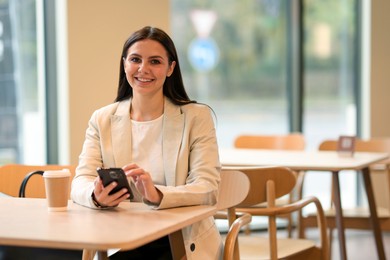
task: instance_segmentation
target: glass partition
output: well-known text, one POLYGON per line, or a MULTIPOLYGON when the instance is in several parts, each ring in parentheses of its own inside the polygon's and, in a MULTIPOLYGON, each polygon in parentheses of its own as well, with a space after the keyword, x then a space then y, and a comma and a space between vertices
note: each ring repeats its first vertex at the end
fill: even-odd
MULTIPOLYGON (((328 138, 336 139, 340 135, 355 135, 357 115, 356 110, 356 95, 360 87, 357 79, 359 58, 354 54, 358 53, 357 21, 359 17, 356 6, 358 0, 303 0, 295 3, 301 3, 302 27, 300 31, 303 35, 301 45, 304 59, 298 62, 287 57, 295 57, 289 52, 294 31, 289 33, 288 18, 294 16, 288 1, 274 0, 257 0, 229 1, 219 0, 207 1, 193 0, 189 1, 171 0, 172 34, 178 50, 185 84, 192 98, 211 105, 217 114, 217 133, 220 147, 232 147, 235 137, 239 134, 273 134, 290 132, 289 123, 289 103, 303 107, 301 117, 302 124, 300 127, 305 136, 308 150, 316 150, 321 141, 328 138), (303 63, 301 71, 303 86, 296 82, 289 82, 288 68, 295 68, 303 63), (301 103, 297 103, 290 94, 292 86, 302 87, 301 103)), ((323 200, 325 205, 329 204, 330 174, 307 174, 305 189, 305 194, 315 194, 323 200)), ((356 174, 343 174, 341 182, 349 182, 347 189, 351 192, 343 192, 346 206, 356 203, 356 174)))
MULTIPOLYGON (((311 1, 305 0, 304 5, 304 25, 305 31, 304 54, 304 87, 304 98, 303 131, 308 141, 308 149, 316 150, 321 141, 328 139, 336 139, 341 135, 357 135, 356 122, 357 118, 355 92, 360 88, 357 75, 356 65, 359 61, 357 54, 358 41, 356 24, 357 16, 355 0, 345 0, 311 1)), ((324 205, 330 205, 329 189, 323 187, 330 187, 330 178, 328 174, 307 174, 305 189, 305 194, 315 194, 323 199, 324 205)), ((349 192, 342 192, 344 206, 355 205, 357 198, 356 193, 356 174, 352 172, 344 172, 340 177, 344 190, 349 192)))
POLYGON ((209 104, 215 110, 217 117, 218 142, 221 147, 232 147, 235 136, 242 133, 288 133, 288 128, 286 87, 287 49, 288 39, 286 39, 286 1, 227 1, 222 0, 206 1, 188 1, 172 0, 172 34, 177 47, 185 84, 192 99, 209 104))
POLYGON ((40 51, 43 47, 38 45, 41 40, 38 31, 44 27, 40 23, 41 17, 37 16, 41 8, 41 1, 31 0, 1 0, 0 5, 0 123, 0 164, 15 162, 22 163, 32 163, 36 164, 44 162, 45 156, 45 149, 46 145, 45 138, 44 94, 41 76, 42 71, 40 65, 42 58, 40 51))

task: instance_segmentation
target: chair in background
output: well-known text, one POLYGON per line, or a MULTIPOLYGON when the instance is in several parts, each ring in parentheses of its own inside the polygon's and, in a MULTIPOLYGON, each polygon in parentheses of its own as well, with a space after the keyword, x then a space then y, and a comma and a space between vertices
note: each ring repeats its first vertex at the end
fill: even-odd
POLYGON ((268 237, 263 237, 252 234, 239 233, 239 248, 241 259, 316 259, 329 260, 326 219, 320 202, 317 198, 312 196, 307 198, 301 199, 292 203, 281 206, 276 206, 276 199, 290 193, 295 186, 296 182, 296 176, 293 171, 285 167, 268 166, 270 167, 224 167, 224 170, 238 170, 246 174, 250 181, 250 187, 248 195, 235 209, 238 212, 250 213, 253 216, 264 216, 268 217, 268 237), (298 211, 311 204, 314 204, 318 213, 318 226, 320 243, 318 244, 313 240, 286 238, 277 238, 276 217, 298 211), (267 207, 252 207, 262 202, 267 202, 267 207))
POLYGON ((234 146, 237 148, 260 149, 286 150, 305 150, 305 141, 304 136, 300 133, 290 133, 292 134, 270 135, 241 135, 237 136, 234 142, 234 146))
MULTIPOLYGON (((42 175, 43 171, 50 170, 56 170, 69 169, 71 173, 71 180, 74 176, 75 172, 75 166, 69 165, 32 165, 12 164, 8 164, 0 167, 0 192, 7 196, 16 197, 41 198, 45 198, 45 187, 42 175)), ((79 259, 82 257, 82 250, 69 250, 45 248, 19 247, 15 246, 0 246, 0 256, 2 256, 6 259, 55 259, 59 260, 64 259, 64 260, 79 259)))
MULTIPOLYGON (((385 231, 390 231, 390 165, 388 160, 372 166, 370 169, 374 195, 377 208, 377 212, 380 222, 381 229, 385 231)), ((360 207, 362 206, 343 210, 343 221, 345 229, 353 229, 368 230, 372 228, 369 219, 369 215, 370 215, 368 207, 360 207)), ((355 142, 355 151, 364 152, 386 152, 390 153, 390 138, 371 138, 373 139, 365 140, 357 139, 355 142)), ((303 216, 301 216, 299 230, 299 237, 305 237, 305 229, 316 226, 315 222, 316 216, 315 214, 310 214, 303 216)), ((332 230, 336 228, 335 215, 335 210, 331 204, 331 207, 325 211, 328 227, 330 230, 330 244, 331 246, 332 234, 332 230)), ((338 140, 326 140, 321 143, 319 147, 319 151, 336 151, 338 147, 338 140)), ((333 194, 333 190, 332 188, 331 194, 333 194)))
MULTIPOLYGON (((258 149, 285 150, 305 150, 305 140, 304 136, 300 133, 289 133, 291 134, 271 135, 240 135, 235 139, 234 144, 235 148, 258 149)), ((277 200, 277 205, 282 205, 290 203, 301 198, 302 198, 302 188, 304 175, 304 171, 300 171, 302 172, 297 173, 297 179, 296 186, 291 193, 277 200)), ((291 238, 294 225, 293 217, 290 213, 284 216, 279 216, 282 218, 287 219, 287 233, 289 238, 291 238)), ((256 207, 264 207, 265 203, 260 205, 256 205, 256 207)), ((246 232, 249 233, 250 229, 248 225, 246 232)))

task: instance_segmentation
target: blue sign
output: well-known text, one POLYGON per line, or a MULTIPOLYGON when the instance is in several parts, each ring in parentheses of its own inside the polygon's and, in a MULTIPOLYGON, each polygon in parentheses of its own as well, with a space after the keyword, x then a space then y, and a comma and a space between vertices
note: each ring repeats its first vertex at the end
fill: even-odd
POLYGON ((211 70, 217 65, 219 57, 219 50, 217 45, 213 39, 209 38, 197 38, 192 41, 189 46, 188 53, 188 57, 191 64, 195 69, 202 72, 206 72, 211 70))

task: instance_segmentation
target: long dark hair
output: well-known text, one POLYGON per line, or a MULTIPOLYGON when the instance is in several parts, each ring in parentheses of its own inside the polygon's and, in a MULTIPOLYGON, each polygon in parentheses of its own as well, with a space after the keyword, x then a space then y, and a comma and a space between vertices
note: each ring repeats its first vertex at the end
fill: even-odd
POLYGON ((133 96, 133 90, 126 78, 123 61, 126 58, 128 50, 135 42, 147 39, 153 40, 159 42, 164 47, 168 54, 169 64, 171 64, 174 60, 176 63, 174 70, 171 76, 166 78, 163 87, 163 94, 171 100, 175 105, 182 105, 190 103, 196 103, 196 101, 190 99, 186 92, 183 82, 179 62, 178 57, 174 43, 167 33, 158 28, 147 26, 135 32, 128 38, 124 44, 120 60, 120 64, 119 83, 117 95, 115 101, 121 101, 133 96))

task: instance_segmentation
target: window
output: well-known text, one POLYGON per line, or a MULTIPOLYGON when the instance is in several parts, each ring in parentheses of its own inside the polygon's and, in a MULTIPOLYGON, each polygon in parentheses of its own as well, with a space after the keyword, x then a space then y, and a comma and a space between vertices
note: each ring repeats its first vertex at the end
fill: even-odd
POLYGON ((0 7, 0 119, 0 164, 13 162, 26 163, 31 162, 36 164, 44 162, 46 145, 45 140, 44 91, 44 87, 42 79, 42 46, 40 46, 42 41, 40 33, 43 27, 37 14, 42 10, 41 1, 31 0, 0 0, 0 7))
MULTIPOLYGON (((358 73, 356 64, 359 64, 357 48, 358 41, 356 36, 357 30, 356 24, 357 14, 355 6, 357 4, 355 0, 340 1, 336 0, 329 1, 304 1, 304 25, 305 31, 304 54, 304 94, 303 132, 308 140, 309 149, 316 149, 323 139, 337 139, 339 135, 357 135, 356 124, 357 116, 355 96, 359 88, 357 77, 358 73)), ((329 174, 316 174, 308 174, 306 181, 311 184, 305 186, 305 194, 315 194, 322 199, 324 205, 330 205, 329 189, 322 188, 331 186, 329 174)), ((353 206, 357 201, 357 195, 356 174, 352 172, 344 172, 340 177, 343 187, 350 192, 343 192, 343 206, 353 206)))
MULTIPOLYGON (((359 14, 356 10, 357 0, 301 1, 262 0, 228 1, 221 0, 205 1, 188 1, 172 0, 172 34, 177 47, 185 83, 191 98, 212 105, 217 115, 217 134, 220 147, 232 147, 235 135, 246 133, 258 133, 262 134, 285 133, 296 130, 290 128, 289 120, 297 120, 290 117, 289 109, 291 103, 304 108, 299 116, 302 120, 300 127, 307 141, 307 149, 316 149, 321 141, 327 138, 337 139, 339 135, 357 134, 356 123, 357 118, 356 105, 356 97, 359 88, 356 53, 358 53, 357 21, 359 14), (299 42, 302 48, 302 60, 298 61, 293 59, 291 44, 293 35, 289 19, 295 15, 291 7, 300 4, 302 8, 299 19, 303 21, 301 30, 303 42, 299 42), (300 104, 293 100, 291 88, 299 86, 300 82, 291 82, 290 69, 300 65, 303 85, 300 104)), ((306 192, 324 199, 329 199, 329 189, 322 185, 327 182, 330 188, 330 174, 309 174, 308 182, 315 185, 305 185, 306 192), (321 184, 320 190, 317 184, 321 184)), ((356 203, 354 175, 345 174, 341 181, 347 181, 352 184, 349 188, 351 192, 343 193, 351 195, 344 205, 356 203)))
POLYGON ((218 125, 217 130, 219 145, 223 147, 231 147, 235 136, 241 133, 288 133, 288 115, 286 91, 287 79, 286 73, 287 63, 286 1, 244 1, 225 1, 221 0, 207 1, 186 1, 172 0, 172 32, 177 48, 185 84, 191 98, 211 105, 217 114, 218 125))

